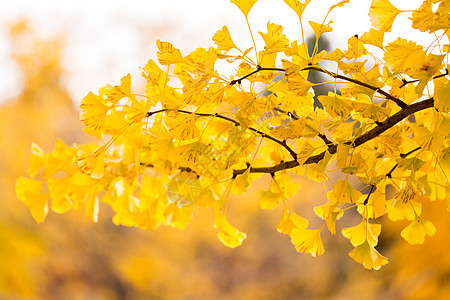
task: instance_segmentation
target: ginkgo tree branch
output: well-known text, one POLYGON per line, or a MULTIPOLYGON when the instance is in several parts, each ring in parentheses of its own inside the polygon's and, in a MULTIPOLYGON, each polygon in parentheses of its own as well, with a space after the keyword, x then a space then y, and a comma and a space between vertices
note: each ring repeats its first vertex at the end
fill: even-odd
MULTIPOLYGON (((324 73, 336 79, 342 79, 346 81, 351 82, 364 87, 372 90, 382 95, 387 99, 394 101, 397 105, 403 109, 407 107, 407 104, 400 99, 392 95, 378 87, 369 84, 350 77, 335 73, 315 65, 310 65, 300 70, 302 71, 315 71, 319 72, 324 73)), ((276 71, 285 72, 285 69, 281 68, 266 68, 258 66, 257 65, 257 69, 246 75, 237 79, 231 81, 229 85, 239 84, 245 79, 252 75, 253 75, 261 71, 276 71)))
MULTIPOLYGON (((402 154, 400 154, 401 159, 402 158, 405 158, 411 154, 421 149, 420 145, 419 147, 416 148, 406 153, 402 154)), ((396 163, 393 167, 385 176, 386 177, 391 178, 392 176, 392 174, 397 167, 398 167, 398 163, 396 163)))
MULTIPOLYGON (((408 80, 404 79, 402 81, 403 83, 398 87, 401 88, 408 84, 417 82, 421 81, 418 79, 412 80, 408 80)), ((434 79, 435 79, 449 75, 449 71, 446 67, 444 74, 437 75, 432 77, 434 79)))
POLYGON ((354 148, 378 136, 405 118, 412 114, 421 110, 433 107, 434 103, 434 98, 429 98, 429 99, 418 102, 411 104, 404 108, 399 111, 393 115, 388 117, 382 122, 372 129, 366 132, 357 138, 351 143, 354 148))
POLYGON ((256 70, 252 71, 251 73, 247 74, 244 76, 234 80, 230 81, 230 85, 241 84, 242 80, 243 80, 261 71, 277 71, 284 72, 285 70, 281 68, 264 68, 258 65, 256 70))
MULTIPOLYGON (((147 118, 155 114, 160 113, 172 111, 185 114, 191 114, 202 117, 209 117, 222 119, 232 123, 236 126, 242 126, 239 122, 231 118, 221 115, 217 113, 212 114, 210 113, 200 113, 184 110, 162 109, 150 112, 147 112, 147 118)), ((270 135, 252 127, 247 128, 247 129, 259 135, 263 138, 268 139, 280 145, 286 149, 295 160, 297 159, 297 154, 292 148, 287 145, 286 141, 282 141, 270 135)))
MULTIPOLYGON (((402 109, 393 115, 388 117, 382 122, 372 129, 362 134, 353 141, 348 141, 343 144, 351 145, 354 149, 355 148, 373 139, 412 114, 425 109, 433 107, 434 103, 434 98, 429 98, 429 99, 408 105, 406 108, 402 109)), ((273 166, 256 168, 250 167, 249 173, 274 173, 283 170, 294 168, 301 164, 296 160, 284 162, 273 166)), ((316 155, 309 157, 302 165, 306 165, 320 162, 324 158, 327 151, 331 154, 337 153, 337 144, 328 145, 328 149, 316 155)), ((248 169, 236 169, 232 171, 234 176, 242 174, 248 169)))
POLYGON ((342 79, 356 84, 372 90, 382 95, 387 99, 394 101, 397 105, 403 109, 407 107, 407 104, 398 98, 393 96, 380 88, 352 78, 332 72, 318 66, 313 65, 309 65, 301 70, 310 70, 324 73, 334 78, 338 79, 342 79))
MULTIPOLYGON (((299 120, 299 117, 296 115, 290 112, 286 112, 286 111, 280 108, 276 107, 275 106, 274 110, 281 113, 286 114, 288 114, 291 118, 295 120, 299 120)), ((330 140, 328 138, 325 134, 319 132, 318 135, 319 138, 323 140, 326 145, 329 146, 333 145, 333 142, 330 140)))

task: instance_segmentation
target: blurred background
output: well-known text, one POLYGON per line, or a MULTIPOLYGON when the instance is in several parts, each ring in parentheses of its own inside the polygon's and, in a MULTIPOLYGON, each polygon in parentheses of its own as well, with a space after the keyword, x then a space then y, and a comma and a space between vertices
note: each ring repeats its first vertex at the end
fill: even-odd
MULTIPOLYGON (((343 223, 347 227, 360 223, 356 216, 348 212, 334 237, 327 233, 322 235, 326 252, 323 257, 313 258, 308 254, 298 254, 287 236, 277 233, 275 227, 281 216, 281 210, 263 211, 259 208, 258 189, 267 187, 269 178, 263 178, 252 186, 246 195, 231 199, 229 208, 230 222, 249 235, 243 246, 229 250, 217 240, 213 214, 208 210, 196 209, 193 221, 185 230, 162 228, 152 231, 114 226, 111 221, 112 213, 107 206, 101 206, 99 224, 92 223, 81 213, 71 212, 61 216, 51 212, 43 224, 36 224, 26 207, 16 198, 14 187, 16 178, 26 174, 31 143, 36 142, 46 151, 50 151, 59 137, 67 144, 86 142, 89 137, 82 133, 78 115, 78 104, 89 91, 96 92, 107 83, 117 84, 122 76, 131 72, 135 89, 140 90, 140 67, 156 55, 155 39, 169 40, 185 54, 198 47, 213 46, 211 38, 216 30, 227 24, 236 43, 246 49, 251 43, 244 19, 236 7, 227 0, 119 1, 22 1, 4 0, 0 5, 0 187, 0 299, 310 299, 446 299, 450 293, 450 256, 448 252, 450 223, 444 202, 424 205, 424 217, 433 221, 437 228, 436 236, 427 239, 424 245, 410 246, 400 236, 400 232, 408 223, 379 219, 384 226, 377 249, 389 259, 389 264, 378 271, 368 271, 348 257, 352 245, 339 233, 343 223)), ((330 16, 335 29, 321 46, 331 48, 346 48, 346 40, 355 34, 361 34, 371 26, 367 16, 370 1, 354 1, 330 16)), ((281 0, 259 0, 249 15, 254 32, 264 31, 267 21, 282 24, 289 39, 300 39, 298 19, 281 0)), ((302 185, 300 195, 290 201, 298 214, 319 222, 311 207, 325 203, 323 186, 298 176, 292 178, 302 185)), ((314 1, 305 13, 312 21, 321 22, 326 12, 324 8, 338 1, 314 1)), ((405 19, 394 24, 393 32, 411 24, 405 19)), ((390 1, 399 8, 406 9, 404 1, 390 1)), ((422 1, 409 1, 413 9, 422 1)))

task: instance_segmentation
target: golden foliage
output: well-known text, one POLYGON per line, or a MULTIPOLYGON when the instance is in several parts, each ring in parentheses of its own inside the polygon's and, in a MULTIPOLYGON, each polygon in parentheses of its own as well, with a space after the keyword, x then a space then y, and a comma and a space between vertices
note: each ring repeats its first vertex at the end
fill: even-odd
MULTIPOLYGON (((275 228, 289 235, 297 251, 319 256, 325 252, 320 232, 326 226, 333 235, 344 212, 352 210, 359 215, 360 225, 344 229, 342 233, 355 248, 348 255, 368 269, 379 269, 388 262, 375 248, 382 228, 370 220, 387 215, 392 220, 412 220, 400 234, 411 244, 423 243, 425 236, 434 236, 436 229, 432 223, 421 217, 423 200, 448 200, 450 171, 448 154, 450 125, 447 101, 447 54, 441 41, 449 27, 444 19, 436 17, 432 23, 425 7, 413 12, 413 27, 423 31, 442 31, 435 44, 426 46, 400 37, 385 46, 383 33, 391 31, 394 20, 401 11, 386 0, 373 0, 368 14, 374 27, 361 38, 356 35, 348 39, 348 48, 329 53, 314 51, 308 54, 305 42, 289 41, 280 25, 267 23, 267 33, 259 32, 266 46, 254 58, 250 49, 242 50, 234 43, 226 25, 214 35, 215 48, 199 48, 186 55, 167 41, 157 41, 159 65, 151 59, 144 68, 143 77, 147 81, 145 94, 132 91, 130 75, 124 76, 119 85, 102 87, 97 95, 90 92, 81 102, 80 119, 87 132, 100 139, 99 143, 68 146, 59 141, 52 153, 46 153, 33 143, 29 174, 33 178, 19 177, 16 186, 17 197, 27 205, 36 221, 43 222, 49 210, 59 213, 81 209, 94 221, 98 220, 99 200, 112 208, 114 225, 152 229, 165 226, 183 229, 192 222, 195 209, 207 207, 215 216, 210 225, 218 230, 218 239, 232 249, 241 245, 247 235, 228 222, 230 195, 238 195, 249 191, 253 182, 264 174, 271 175, 270 189, 259 192, 261 209, 275 209, 283 204, 282 219, 275 228), (324 182, 328 202, 314 210, 325 221, 319 229, 308 229, 306 219, 295 214, 291 202, 293 197, 302 192, 289 174, 302 174, 306 165, 306 174, 312 181, 324 182), (345 82, 345 87, 318 98, 323 108, 314 107, 312 83, 308 81, 308 72, 319 72, 345 82), (218 62, 236 63, 236 74, 223 76, 217 68, 218 62), (382 60, 369 53, 365 45, 374 45, 385 50, 382 60), (323 60, 336 61, 338 72, 333 72, 318 65, 323 60), (337 168, 346 175, 336 180, 331 176, 335 158, 337 168), (375 57, 373 68, 366 70, 366 61, 375 57), (395 197, 388 196, 387 189, 395 189, 395 197), (153 193, 146 185, 159 186, 153 193), (282 56, 282 68, 276 65, 282 56), (264 93, 259 87, 265 85, 264 93)), ((301 18, 309 1, 283 1, 301 18)), ((332 29, 325 20, 321 23, 309 22, 317 38, 332 29)), ((256 1, 233 1, 247 18, 256 1)), ((441 2, 435 14, 448 11, 441 2)), ((341 1, 329 9, 342 6, 349 1, 341 1)))

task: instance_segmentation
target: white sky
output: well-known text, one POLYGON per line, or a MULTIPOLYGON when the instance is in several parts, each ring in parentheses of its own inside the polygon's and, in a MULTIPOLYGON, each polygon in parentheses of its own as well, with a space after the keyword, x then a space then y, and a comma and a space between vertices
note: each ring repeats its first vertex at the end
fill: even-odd
MULTIPOLYGON (((0 0, 0 102, 15 96, 19 90, 20 75, 9 57, 12 50, 6 38, 5 22, 11 22, 23 16, 30 18, 34 27, 40 36, 51 36, 61 31, 67 34, 66 50, 63 63, 68 72, 64 81, 72 97, 77 103, 90 91, 97 92, 99 88, 108 83, 117 84, 122 76, 131 73, 135 80, 140 76, 139 67, 143 66, 149 58, 155 58, 156 47, 155 43, 156 39, 166 40, 171 42, 185 54, 198 47, 208 47, 213 45, 212 35, 226 24, 235 42, 242 50, 251 46, 251 41, 244 17, 235 5, 228 0, 88 0, 69 1, 55 0, 0 0)), ((371 0, 352 0, 342 8, 336 8, 328 18, 333 20, 333 32, 327 34, 332 43, 332 47, 346 48, 347 39, 356 34, 361 35, 371 27, 368 13, 371 0)), ((282 25, 289 40, 300 39, 300 30, 297 15, 281 0, 258 0, 249 15, 250 21, 255 38, 260 38, 256 31, 266 31, 266 25, 268 21, 282 25)), ((307 33, 311 32, 307 20, 322 22, 328 8, 339 0, 313 0, 304 13, 304 26, 307 33)), ((394 24, 393 32, 400 32, 403 38, 419 40, 423 38, 408 31, 411 25, 406 14, 401 14, 394 24)), ((418 7, 423 0, 391 0, 392 4, 403 10, 410 10, 418 7)), ((385 41, 393 40, 397 37, 387 35, 385 41)))

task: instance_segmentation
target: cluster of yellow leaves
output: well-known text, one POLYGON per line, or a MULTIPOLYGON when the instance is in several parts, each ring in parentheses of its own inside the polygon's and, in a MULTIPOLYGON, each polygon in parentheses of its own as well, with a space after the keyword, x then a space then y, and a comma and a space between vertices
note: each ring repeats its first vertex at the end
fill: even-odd
MULTIPOLYGON (((150 229, 163 225, 181 228, 188 226, 196 207, 206 207, 214 211, 219 240, 229 247, 240 246, 247 235, 228 223, 226 213, 231 194, 241 194, 264 172, 273 177, 269 189, 259 192, 261 209, 273 209, 283 203, 283 214, 276 230, 288 235, 298 251, 317 256, 325 253, 320 231, 326 226, 332 234, 336 234, 336 223, 347 210, 355 208, 361 216, 362 224, 341 231, 354 247, 349 256, 369 269, 378 269, 388 261, 375 248, 382 228, 370 221, 386 214, 393 220, 407 219, 413 222, 400 233, 410 244, 423 243, 425 235, 434 235, 435 227, 421 216, 421 202, 424 198, 449 201, 450 153, 449 81, 446 73, 449 47, 438 39, 435 46, 428 47, 400 38, 385 45, 383 40, 400 11, 387 0, 373 0, 368 14, 374 27, 360 38, 356 35, 349 39, 347 49, 309 54, 305 42, 289 41, 280 25, 267 22, 267 32, 259 32, 266 47, 251 58, 251 48, 242 51, 233 40, 226 25, 213 36, 216 47, 198 48, 186 56, 170 42, 157 41, 157 62, 149 59, 142 74, 147 83, 144 95, 132 92, 130 75, 125 76, 119 85, 101 88, 98 96, 90 92, 81 102, 80 120, 86 126, 85 131, 99 138, 100 144, 66 146, 59 141, 54 151, 48 155, 33 144, 28 178, 22 177, 17 182, 17 196, 27 205, 38 222, 42 222, 50 209, 58 213, 84 208, 90 219, 97 220, 100 199, 113 208, 115 224, 150 229), (314 209, 315 213, 326 222, 318 229, 308 229, 308 221, 294 213, 289 200, 300 191, 288 173, 302 175, 307 164, 306 175, 312 180, 322 182, 330 179, 329 170, 336 166, 347 176, 338 180, 327 193, 327 203, 314 209), (324 109, 314 107, 312 84, 307 80, 309 72, 321 72, 345 82, 345 87, 318 98, 324 109), (367 70, 368 45, 375 45, 384 51, 384 64, 376 63, 367 70), (216 62, 222 60, 236 65, 236 73, 228 78, 216 70, 216 62), (334 73, 319 66, 320 61, 331 61, 337 64, 338 72, 334 73), (358 189, 349 184, 350 177, 356 177, 364 185, 358 189), (388 187, 397 190, 394 197, 388 195, 388 187), (429 106, 418 109, 424 103, 429 106)), ((412 12, 413 28, 434 33, 441 30, 444 37, 448 29, 448 6, 441 0, 436 11, 430 9, 430 1, 426 0, 422 6, 412 12)), ((310 1, 283 0, 301 19, 310 1)), ((256 0, 232 0, 247 20, 256 0)), ((324 19, 322 23, 309 22, 317 38, 333 29, 324 19)), ((350 2, 343 0, 332 6, 329 11, 350 2)))

